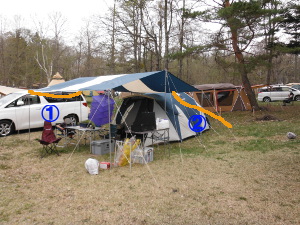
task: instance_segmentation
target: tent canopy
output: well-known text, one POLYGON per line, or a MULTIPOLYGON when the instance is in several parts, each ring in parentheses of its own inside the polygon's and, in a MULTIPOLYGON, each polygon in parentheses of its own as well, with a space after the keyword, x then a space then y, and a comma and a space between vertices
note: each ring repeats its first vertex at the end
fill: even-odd
POLYGON ((234 85, 230 83, 220 83, 218 84, 211 84, 195 85, 193 86, 200 90, 192 93, 193 96, 198 103, 203 107, 208 110, 213 112, 226 111, 247 110, 251 110, 251 105, 248 97, 243 88, 234 85))
POLYGON ((4 86, 0 86, 0 95, 7 95, 14 92, 24 91, 24 89, 21 89, 15 88, 4 86))
POLYGON ((57 72, 55 75, 54 74, 51 81, 48 85, 48 86, 52 86, 57 84, 65 82, 65 81, 61 75, 57 72))
POLYGON ((171 93, 172 91, 179 92, 188 92, 197 91, 197 89, 181 80, 172 74, 164 70, 160 71, 139 73, 130 74, 110 75, 94 77, 83 77, 68 81, 63 83, 40 89, 38 90, 43 92, 58 91, 69 91, 98 90, 105 90, 114 89, 115 91, 126 92, 153 93, 162 92, 171 93))
POLYGON ((197 89, 202 91, 207 90, 214 90, 231 89, 235 89, 236 87, 236 86, 230 83, 218 83, 216 84, 208 84, 198 85, 194 85, 195 89, 196 87, 197 89))

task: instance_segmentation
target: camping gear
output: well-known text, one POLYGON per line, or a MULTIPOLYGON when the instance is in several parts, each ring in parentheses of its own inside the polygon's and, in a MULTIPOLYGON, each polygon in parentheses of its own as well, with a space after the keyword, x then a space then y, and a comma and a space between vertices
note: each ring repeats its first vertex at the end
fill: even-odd
POLYGON ((131 152, 135 149, 140 145, 141 141, 140 139, 137 139, 134 137, 129 138, 126 138, 124 142, 120 141, 116 141, 117 146, 116 151, 115 157, 114 164, 120 166, 124 166, 130 164, 131 166, 131 159, 130 161, 131 152))
POLYGON ((74 127, 71 119, 67 117, 64 117, 64 122, 56 125, 57 130, 61 132, 62 133, 57 135, 60 135, 62 139, 63 145, 57 145, 57 147, 65 147, 71 144, 76 145, 77 141, 75 140, 74 136, 76 133, 75 129, 74 129, 70 127, 74 127), (65 130, 61 130, 62 127, 65 130))
POLYGON ((56 153, 58 156, 59 154, 59 153, 56 148, 57 145, 61 138, 56 138, 56 137, 52 128, 52 126, 51 122, 45 121, 44 122, 44 126, 41 139, 37 139, 43 146, 43 151, 41 157, 43 157, 47 154, 56 153))
POLYGON ((197 91, 196 88, 186 83, 167 71, 163 70, 164 71, 159 71, 139 73, 130 74, 110 75, 94 77, 82 77, 59 84, 53 86, 47 87, 38 90, 36 91, 44 92, 64 90, 65 91, 73 91, 96 90, 101 91, 114 89, 114 91, 127 92, 150 93, 163 92, 170 93, 173 91, 178 92, 190 92, 197 91))
POLYGON ((91 105, 91 110, 89 115, 89 119, 94 122, 95 125, 99 127, 105 124, 110 123, 114 108, 114 105, 115 103, 113 99, 106 95, 97 95, 99 96, 94 96, 91 105))
POLYGON ((86 160, 85 165, 86 170, 90 173, 89 174, 93 175, 97 175, 99 172, 99 161, 95 159, 91 158, 90 158, 86 160))
POLYGON ((91 144, 92 154, 99 155, 103 155, 114 151, 114 141, 109 139, 103 139, 105 140, 92 141, 91 144), (111 152, 110 149, 110 141, 111 143, 111 152))
POLYGON ((104 139, 109 139, 118 140, 120 139, 120 135, 116 133, 118 132, 117 125, 115 124, 110 124, 109 130, 105 129, 104 128, 104 132, 101 134, 100 135, 101 137, 102 135, 104 139))
POLYGON ((100 169, 110 169, 110 162, 100 162, 100 169))
POLYGON ((153 147, 146 147, 142 149, 140 148, 135 149, 132 153, 131 156, 132 163, 146 164, 153 161, 153 147))
POLYGON ((156 130, 156 125, 155 112, 141 112, 134 122, 133 123, 131 127, 131 130, 137 132, 149 131, 156 130))
MULTIPOLYGON (((208 120, 203 113, 195 109, 189 108, 184 106, 174 99, 174 97, 169 93, 158 93, 156 94, 133 95, 125 98, 119 110, 117 111, 114 123, 119 124, 124 124, 125 129, 129 130, 137 119, 138 121, 142 112, 154 112, 156 118, 164 119, 169 121, 169 141, 180 141, 186 138, 199 134, 189 128, 189 118, 194 115, 201 115, 208 120)), ((182 99, 190 104, 199 106, 195 100, 190 96, 185 93, 178 93, 182 99)), ((152 144, 152 140, 150 138, 147 138, 144 146, 148 146, 152 144)), ((158 139, 154 139, 154 143, 160 143, 163 141, 158 139)), ((203 129, 204 130, 210 129, 209 128, 208 122, 203 129)), ((147 136, 150 137, 151 133, 147 136)))
POLYGON ((170 125, 169 124, 169 120, 165 119, 163 119, 157 118, 156 121, 156 126, 157 130, 165 129, 169 129, 170 125))
MULTIPOLYGON (((199 90, 181 80, 166 70, 161 71, 147 72, 130 74, 110 75, 95 77, 82 77, 59 84, 37 90, 40 92, 46 92, 63 90, 66 91, 74 91, 95 90, 99 91, 108 90, 113 90, 119 92, 151 93, 170 93, 174 92, 178 93, 198 91, 199 90)), ((196 133, 190 130, 188 125, 189 117, 193 114, 203 114, 197 110, 188 108, 183 106, 178 102, 174 103, 175 101, 172 96, 168 94, 169 98, 173 99, 172 103, 168 103, 168 113, 167 115, 164 109, 164 96, 159 96, 161 104, 157 107, 160 114, 155 113, 156 118, 169 119, 173 125, 170 129, 172 132, 173 140, 181 140, 184 138, 196 135, 196 133), (175 118, 170 119, 171 115, 175 118), (191 112, 191 114, 185 112, 191 112)), ((198 104, 191 98, 186 98, 193 104, 198 104)), ((207 125, 204 129, 208 129, 207 125)), ((147 113, 147 110, 143 111, 147 113)), ((122 124, 120 123, 116 125, 122 124)))
POLYGON ((191 95, 202 107, 212 112, 229 111, 235 111, 240 110, 242 111, 247 110, 251 110, 251 107, 249 99, 245 92, 245 91, 242 87, 238 87, 232 84, 228 83, 221 83, 217 84, 212 84, 194 85, 194 87, 198 89, 198 91, 192 92, 191 95))

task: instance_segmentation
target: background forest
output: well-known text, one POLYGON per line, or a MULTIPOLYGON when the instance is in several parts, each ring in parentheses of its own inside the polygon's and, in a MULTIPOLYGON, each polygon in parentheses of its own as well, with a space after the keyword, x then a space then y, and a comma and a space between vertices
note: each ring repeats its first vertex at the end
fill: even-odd
POLYGON ((237 85, 247 83, 249 78, 250 84, 262 84, 300 82, 300 75, 298 61, 300 49, 300 7, 298 1, 254 0, 246 1, 210 0, 115 0, 113 6, 107 11, 106 16, 92 16, 79 31, 77 37, 66 37, 66 19, 62 13, 54 13, 49 16, 48 25, 43 24, 39 21, 34 21, 36 29, 29 29, 21 23, 22 17, 6 18, 0 15, 0 84, 9 86, 33 88, 46 86, 57 71, 67 80, 85 76, 92 76, 162 70, 166 69, 180 78, 191 84, 230 82, 237 85))

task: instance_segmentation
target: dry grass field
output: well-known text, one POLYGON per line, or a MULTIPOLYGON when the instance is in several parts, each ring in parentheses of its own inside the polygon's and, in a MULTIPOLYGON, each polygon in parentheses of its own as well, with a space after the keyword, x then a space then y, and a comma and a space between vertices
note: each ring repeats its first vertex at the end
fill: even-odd
POLYGON ((300 224, 300 122, 299 115, 300 105, 297 101, 293 106, 283 106, 271 104, 265 105, 268 110, 254 113, 243 112, 222 113, 223 117, 234 126, 230 130, 214 119, 209 119, 213 129, 181 143, 171 143, 164 152, 163 145, 155 146, 154 161, 147 165, 133 164, 131 171, 129 166, 114 168, 110 170, 101 170, 99 175, 88 175, 83 164, 90 156, 104 162, 109 160, 109 156, 90 155, 88 147, 80 146, 79 150, 74 150, 72 146, 61 150, 61 156, 51 155, 40 159, 41 145, 33 139, 41 137, 41 131, 24 132, 0 139, 0 224, 150 224, 170 224, 174 225, 189 224, 300 224), (288 140, 285 134, 290 131, 299 135, 295 140, 288 140), (271 120, 265 115, 270 115, 279 120, 271 120))

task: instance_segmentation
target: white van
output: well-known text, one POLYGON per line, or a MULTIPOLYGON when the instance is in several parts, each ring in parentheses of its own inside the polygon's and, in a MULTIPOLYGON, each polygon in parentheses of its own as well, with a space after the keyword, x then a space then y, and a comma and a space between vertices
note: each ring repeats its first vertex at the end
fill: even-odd
POLYGON ((300 101, 300 91, 296 89, 292 88, 288 86, 281 86, 273 85, 275 86, 265 87, 264 87, 259 90, 258 97, 258 101, 270 102, 273 101, 282 101, 288 98, 290 92, 293 92, 294 96, 294 101, 300 101))
MULTIPOLYGON (((63 122, 63 118, 66 116, 71 120, 73 124, 83 121, 88 119, 88 109, 86 101, 82 95, 71 98, 56 98, 46 97, 35 95, 30 95, 27 90, 26 91, 18 92, 12 93, 0 99, 0 136, 6 136, 12 133, 17 130, 21 130, 26 129, 43 127, 44 123, 44 120, 48 120, 43 115, 45 107, 54 106, 57 110, 58 108, 55 123, 59 123, 63 122)), ((62 95, 72 94, 71 93, 63 92, 53 92, 49 94, 62 95)))

